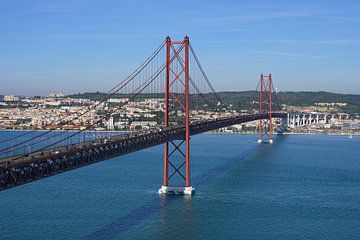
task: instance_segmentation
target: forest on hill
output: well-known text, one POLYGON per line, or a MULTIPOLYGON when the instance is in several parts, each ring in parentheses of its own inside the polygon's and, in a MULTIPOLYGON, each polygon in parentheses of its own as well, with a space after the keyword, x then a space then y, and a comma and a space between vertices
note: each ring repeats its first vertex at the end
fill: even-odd
MULTIPOLYGON (((360 113, 360 94, 343 94, 321 91, 317 92, 307 91, 287 91, 285 92, 278 92, 273 94, 273 101, 275 105, 308 106, 312 106, 316 103, 347 103, 347 105, 340 108, 341 111, 352 114, 356 113, 360 113)), ((259 97, 259 92, 255 91, 227 91, 217 93, 223 101, 228 104, 232 104, 234 109, 249 109, 254 108, 254 101, 258 101, 259 97)), ((107 93, 97 92, 88 92, 86 93, 81 93, 70 95, 68 97, 79 98, 83 98, 95 100, 100 100, 106 97, 107 93)), ((146 98, 164 98, 163 94, 160 93, 156 94, 140 94, 137 99, 146 98)), ((217 102, 216 98, 212 93, 204 94, 202 95, 215 105, 217 102)), ((116 94, 111 97, 114 98, 123 98, 128 96, 121 94, 116 94)))

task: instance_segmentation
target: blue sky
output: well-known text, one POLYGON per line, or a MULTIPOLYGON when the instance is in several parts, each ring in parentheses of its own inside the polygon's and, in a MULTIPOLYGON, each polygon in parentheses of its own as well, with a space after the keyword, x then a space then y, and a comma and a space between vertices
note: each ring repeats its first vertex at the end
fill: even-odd
POLYGON ((272 73, 275 85, 279 91, 294 90, 321 90, 348 93, 360 93, 360 1, 342 0, 293 1, 289 0, 216 1, 210 0, 199 1, 193 0, 172 1, 142 0, 79 0, 75 1, 57 0, 0 0, 0 94, 18 94, 31 95, 62 91, 68 93, 91 91, 106 91, 122 79, 142 62, 159 44, 169 34, 174 39, 188 35, 210 79, 217 90, 244 90, 255 89, 260 73, 272 73))

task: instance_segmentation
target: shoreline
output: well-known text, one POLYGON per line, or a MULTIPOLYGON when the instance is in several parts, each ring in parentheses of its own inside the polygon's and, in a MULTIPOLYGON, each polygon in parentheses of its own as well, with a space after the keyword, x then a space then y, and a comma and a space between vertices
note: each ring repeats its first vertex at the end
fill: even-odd
MULTIPOLYGON (((39 129, 35 130, 23 129, 0 129, 0 132, 45 132, 49 131, 54 132, 78 132, 82 130, 53 130, 39 129)), ((100 132, 108 133, 112 132, 125 133, 132 133, 135 131, 122 131, 108 130, 104 131, 90 130, 82 131, 82 132, 87 133, 91 132, 95 132, 102 133, 100 132)))
MULTIPOLYGON (((273 135, 275 136, 280 135, 278 136, 285 135, 322 135, 339 136, 350 136, 348 135, 356 136, 360 136, 360 133, 355 133, 351 134, 345 133, 298 133, 288 132, 286 133, 280 134, 274 133, 273 135)), ((259 133, 230 133, 212 132, 206 132, 201 134, 216 135, 259 135, 259 133)))
MULTIPOLYGON (((360 136, 360 132, 356 133, 350 133, 352 134, 346 133, 315 133, 303 132, 305 133, 297 132, 287 132, 280 134, 274 133, 275 137, 277 135, 321 135, 342 136, 350 136, 348 135, 356 136, 360 136)), ((205 132, 201 134, 214 135, 257 135, 260 133, 250 132, 231 132, 233 133, 227 132, 215 132, 209 131, 211 132, 205 132)), ((33 132, 31 131, 38 132, 42 132, 51 131, 51 130, 41 129, 37 130, 21 129, 0 129, 0 132, 33 132)), ((85 130, 87 131, 83 131, 83 133, 133 133, 137 131, 125 131, 107 130, 103 130, 99 131, 95 130, 85 130)), ((54 132, 65 132, 65 130, 52 130, 53 133, 54 132)), ((78 132, 81 130, 69 130, 66 132, 78 132)))

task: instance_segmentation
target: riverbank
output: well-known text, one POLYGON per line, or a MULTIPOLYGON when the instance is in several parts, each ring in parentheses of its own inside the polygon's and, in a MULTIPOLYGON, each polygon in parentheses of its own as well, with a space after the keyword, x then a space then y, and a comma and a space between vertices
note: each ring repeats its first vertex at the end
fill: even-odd
MULTIPOLYGON (((346 133, 326 133, 320 132, 316 133, 312 132, 303 132, 305 133, 297 132, 286 132, 281 134, 275 133, 273 134, 276 135, 327 135, 342 136, 346 136, 350 135, 355 136, 360 136, 360 132, 350 133, 352 134, 346 133)), ((209 131, 211 132, 206 132, 202 134, 219 135, 257 135, 260 133, 256 132, 219 132, 209 131)), ((4 130, 0 130, 0 132, 45 132, 49 131, 54 132, 65 132, 65 130, 51 130, 41 129, 37 130, 21 129, 2 129, 4 130)), ((99 131, 95 130, 85 130, 87 131, 83 131, 83 133, 119 133, 123 134, 130 133, 134 133, 138 131, 127 131, 107 130, 103 130, 99 131)), ((66 130, 66 132, 78 132, 81 130, 66 130)))
MULTIPOLYGON (((344 136, 350 136, 348 135, 356 136, 360 136, 360 132, 356 133, 349 134, 347 133, 308 133, 290 132, 285 132, 285 133, 278 134, 280 133, 274 133, 274 135, 325 135, 344 136)), ((227 132, 206 132, 202 134, 219 135, 257 135, 260 133, 252 132, 237 132, 233 133, 227 132)))

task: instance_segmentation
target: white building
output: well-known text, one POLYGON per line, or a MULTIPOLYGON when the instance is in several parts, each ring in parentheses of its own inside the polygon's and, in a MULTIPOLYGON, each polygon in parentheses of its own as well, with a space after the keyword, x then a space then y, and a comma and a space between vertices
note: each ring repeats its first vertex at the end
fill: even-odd
POLYGON ((109 103, 125 103, 129 101, 129 99, 127 98, 111 98, 106 101, 109 103))
POLYGON ((109 121, 108 119, 107 128, 109 130, 114 130, 114 121, 113 117, 110 117, 109 121))
POLYGON ((18 99, 20 98, 12 95, 6 95, 5 97, 4 95, 4 99, 5 103, 7 100, 9 102, 16 101, 20 100, 18 99))

